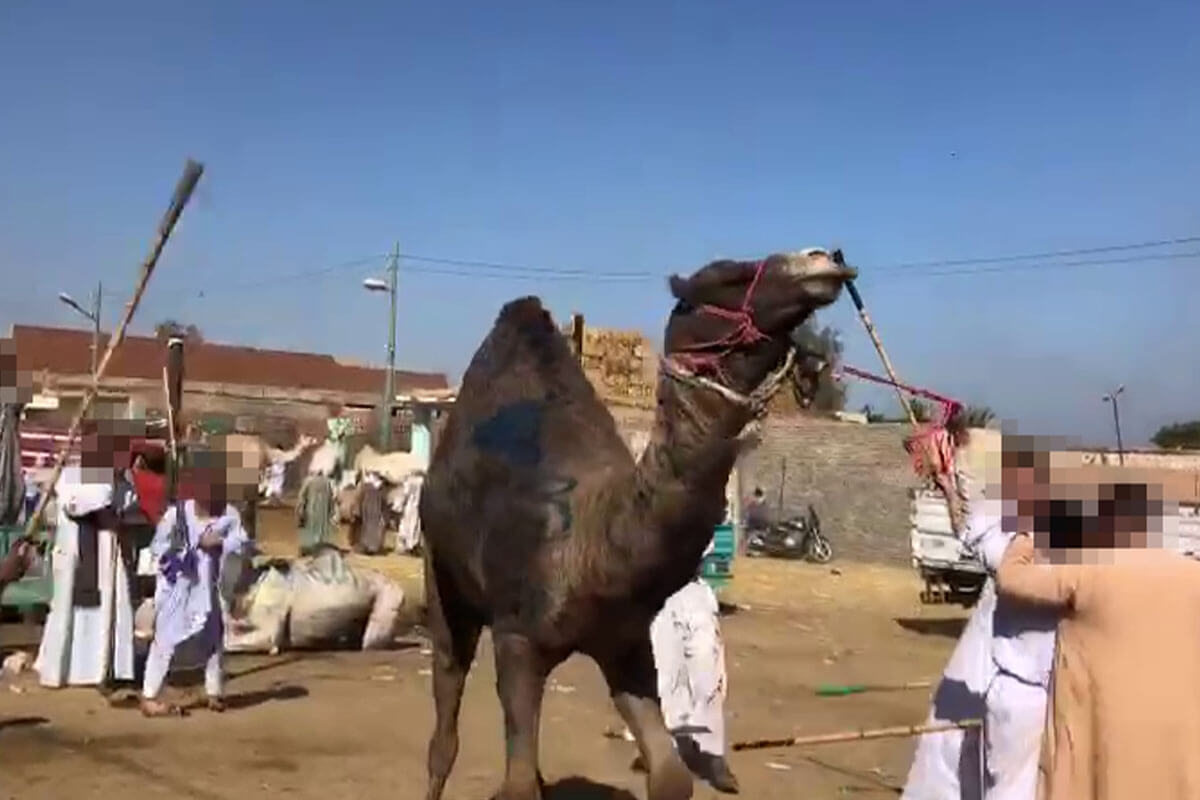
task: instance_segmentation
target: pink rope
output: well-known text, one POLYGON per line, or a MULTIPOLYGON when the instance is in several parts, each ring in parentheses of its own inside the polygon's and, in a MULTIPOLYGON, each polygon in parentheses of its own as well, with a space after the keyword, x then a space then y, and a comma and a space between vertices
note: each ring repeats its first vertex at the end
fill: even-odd
POLYGON ((763 260, 757 263, 754 276, 738 309, 733 310, 709 304, 700 306, 698 312, 734 322, 734 327, 725 335, 715 340, 688 345, 672 356, 680 363, 695 372, 712 371, 720 373, 720 361, 737 347, 770 339, 756 326, 752 310, 753 296, 767 263, 763 260), (696 352, 711 350, 715 348, 717 352, 696 352))
POLYGON ((928 424, 917 426, 913 434, 904 440, 904 449, 910 454, 914 471, 919 475, 948 474, 954 470, 954 447, 946 430, 946 423, 964 406, 959 401, 925 389, 914 387, 849 366, 842 366, 839 372, 873 382, 894 387, 911 395, 931 400, 939 404, 940 414, 937 420, 928 424))

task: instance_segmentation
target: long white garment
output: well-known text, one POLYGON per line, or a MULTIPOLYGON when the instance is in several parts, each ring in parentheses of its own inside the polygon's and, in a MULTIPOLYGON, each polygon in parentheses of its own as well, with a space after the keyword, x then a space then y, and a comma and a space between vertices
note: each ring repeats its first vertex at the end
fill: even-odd
MULTIPOLYGON (((991 654, 992 623, 996 600, 994 582, 988 578, 938 684, 926 724, 938 724, 984 718, 985 696, 994 672, 991 654)), ((927 734, 920 737, 901 800, 980 800, 983 796, 983 759, 981 735, 978 729, 956 730, 927 734)))
POLYGON ((80 467, 67 467, 56 484, 57 520, 52 558, 53 594, 35 665, 43 686, 57 688, 67 685, 100 685, 106 677, 106 652, 112 663, 112 677, 117 680, 132 680, 134 676, 133 610, 130 595, 130 584, 124 563, 117 555, 118 542, 113 531, 98 531, 98 585, 101 603, 96 607, 76 607, 73 603, 76 567, 78 562, 79 527, 71 517, 83 516, 111 503, 112 483, 98 480, 80 467), (110 630, 113 639, 105 646, 110 630))
MULTIPOLYGON (((903 797, 908 800, 1033 800, 1039 750, 1054 646, 1055 618, 1043 611, 997 600, 993 578, 989 577, 939 684, 928 720, 929 724, 984 718, 984 730, 939 732, 920 738, 903 797)), ((1000 504, 993 500, 977 503, 964 533, 964 541, 979 553, 989 575, 993 575, 1013 534, 1001 530, 1000 504)))
POLYGON ((389 494, 390 505, 399 518, 399 526, 396 543, 396 551, 401 554, 412 553, 421 542, 421 531, 419 511, 419 503, 424 476, 420 473, 414 473, 405 478, 401 486, 389 494))
POLYGON ((704 754, 723 757, 725 753, 724 701, 726 693, 726 678, 723 647, 718 620, 719 607, 715 594, 705 581, 698 577, 669 598, 651 624, 650 634, 657 674, 660 699, 667 728, 673 731, 686 727, 702 728, 705 732, 686 733, 704 754))
POLYGON ((990 800, 1034 800, 1037 788, 1040 747, 1045 724, 1048 693, 1045 686, 1028 683, 1003 672, 997 672, 987 693, 984 738, 988 784, 984 796, 990 800))
POLYGON ((220 658, 223 647, 223 622, 221 601, 217 589, 220 567, 225 557, 240 550, 248 539, 241 525, 240 516, 233 506, 227 505, 220 517, 202 520, 198 517, 194 500, 187 500, 183 505, 185 533, 181 547, 172 549, 172 533, 176 520, 176 507, 169 508, 158 524, 151 549, 156 561, 155 629, 149 655, 142 694, 148 698, 156 698, 169 667, 183 668, 204 663, 208 672, 216 671, 216 678, 209 674, 206 681, 210 696, 218 696, 220 689, 220 658), (217 533, 223 541, 219 551, 202 548, 199 542, 206 532, 217 533))
POLYGON ((265 487, 265 498, 270 499, 278 499, 282 497, 286 472, 287 462, 282 461, 272 462, 267 468, 265 487))

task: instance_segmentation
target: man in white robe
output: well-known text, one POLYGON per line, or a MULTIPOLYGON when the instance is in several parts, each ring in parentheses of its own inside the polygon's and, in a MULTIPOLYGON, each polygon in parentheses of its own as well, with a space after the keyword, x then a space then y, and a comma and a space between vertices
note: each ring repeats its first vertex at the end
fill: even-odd
POLYGON ((164 716, 178 713, 178 708, 157 700, 170 670, 204 665, 204 684, 209 709, 223 712, 223 618, 221 601, 217 589, 221 566, 226 557, 241 550, 248 541, 236 508, 224 502, 223 494, 216 500, 188 500, 169 508, 158 524, 151 548, 157 569, 154 605, 155 611, 154 637, 148 652, 142 694, 142 710, 146 716, 164 716), (219 514, 212 514, 212 506, 219 508, 219 514))
POLYGON ((265 456, 267 463, 262 480, 259 487, 265 503, 276 504, 282 502, 288 464, 295 460, 306 450, 316 444, 316 440, 308 436, 301 436, 296 445, 290 449, 285 450, 269 447, 265 449, 265 456))
POLYGON ((121 448, 122 438, 92 435, 84 437, 82 466, 65 467, 56 485, 57 517, 52 554, 53 594, 35 665, 42 685, 53 689, 65 686, 95 686, 106 692, 114 681, 132 681, 134 677, 134 642, 128 541, 123 540, 119 518, 113 507, 114 470, 128 467, 128 447, 121 448))
POLYGON ((719 625, 719 605, 713 590, 702 578, 697 577, 669 598, 651 624, 651 640, 658 679, 658 690, 666 726, 674 733, 678 750, 691 770, 721 792, 738 793, 738 783, 725 758, 725 733, 724 704, 727 687, 723 645, 719 625))
POLYGON ((921 736, 902 798, 908 800, 1035 800, 1037 765, 1054 649, 1057 618, 1053 613, 996 599, 994 575, 1017 529, 1032 529, 1032 508, 1048 485, 1048 466, 1039 465, 1046 455, 1019 441, 1006 442, 1003 493, 1007 504, 992 498, 975 503, 963 533, 964 542, 979 554, 990 575, 936 690, 928 724, 984 719, 984 730, 938 732, 921 736), (1009 516, 1003 513, 1006 504, 1019 513, 1009 516))

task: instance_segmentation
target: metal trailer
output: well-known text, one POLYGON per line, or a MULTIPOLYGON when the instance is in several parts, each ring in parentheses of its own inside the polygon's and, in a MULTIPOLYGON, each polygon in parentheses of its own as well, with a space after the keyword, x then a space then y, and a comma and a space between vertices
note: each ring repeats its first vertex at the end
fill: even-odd
POLYGON ((987 576, 986 569, 978 556, 970 552, 953 532, 944 496, 937 490, 909 490, 912 504, 910 542, 912 563, 925 583, 920 599, 925 603, 959 602, 967 606, 972 605, 978 597, 987 576))

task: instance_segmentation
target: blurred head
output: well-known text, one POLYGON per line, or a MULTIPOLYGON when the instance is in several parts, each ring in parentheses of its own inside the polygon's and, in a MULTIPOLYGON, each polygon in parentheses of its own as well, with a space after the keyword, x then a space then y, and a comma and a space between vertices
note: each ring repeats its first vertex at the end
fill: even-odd
POLYGON ((32 376, 27 370, 18 369, 15 342, 9 338, 0 338, 0 403, 7 404, 26 404, 31 401, 33 393, 32 376))
POLYGON ((199 450, 189 453, 189 464, 180 473, 180 494, 194 500, 202 510, 214 515, 221 514, 231 498, 229 483, 227 479, 227 459, 223 450, 199 450))
POLYGON ((1004 511, 1005 530, 1029 532, 1035 530, 1036 517, 1049 515, 1050 487, 1050 452, 1045 442, 1041 442, 1034 437, 1006 434, 1002 437, 1001 452, 1001 495, 1004 511))
POLYGON ((1035 538, 1039 546, 1053 550, 1133 548, 1157 547, 1165 504, 1156 488, 1145 483, 1131 481, 1102 483, 1084 487, 1074 486, 1065 488, 1063 493, 1070 496, 1054 498, 1047 503, 1047 513, 1038 515, 1035 525, 1035 538))
POLYGON ((80 444, 81 465, 86 469, 101 470, 126 470, 132 465, 132 443, 135 438, 144 438, 146 434, 145 424, 135 420, 100 417, 84 422, 80 444))
POLYGON ((1163 501, 1160 493, 1143 482, 1119 482, 1099 485, 1097 515, 1100 521, 1101 536, 1097 537, 1102 543, 1096 545, 1123 548, 1144 548, 1151 545, 1150 534, 1161 533, 1161 522, 1163 514, 1163 501))

